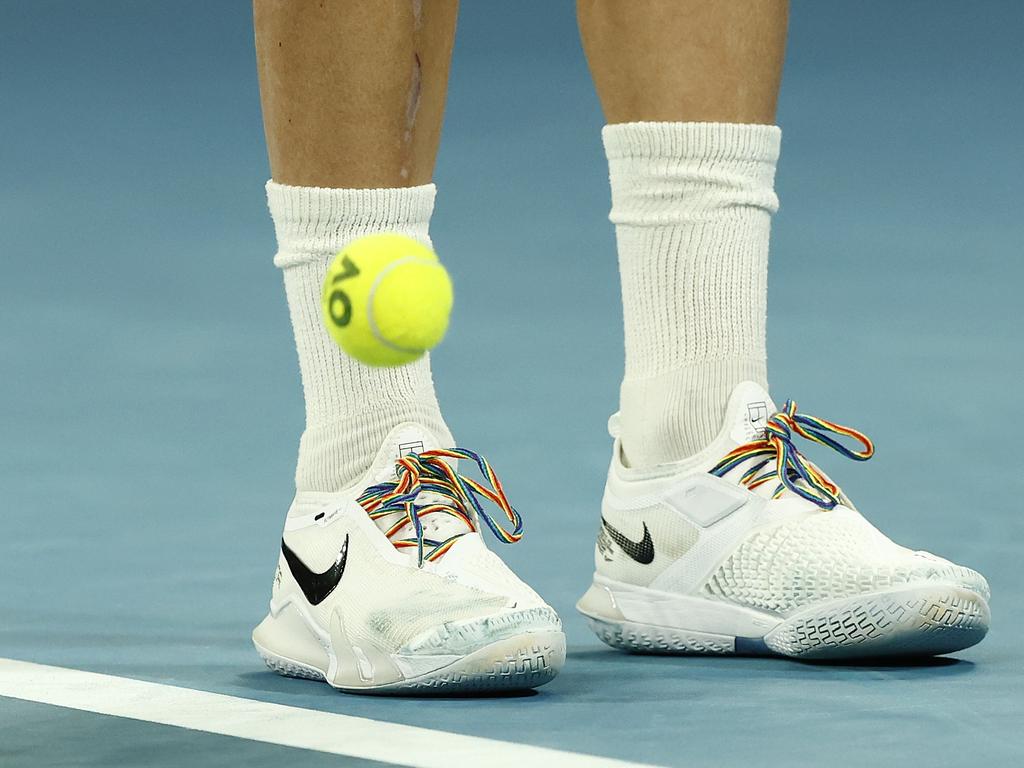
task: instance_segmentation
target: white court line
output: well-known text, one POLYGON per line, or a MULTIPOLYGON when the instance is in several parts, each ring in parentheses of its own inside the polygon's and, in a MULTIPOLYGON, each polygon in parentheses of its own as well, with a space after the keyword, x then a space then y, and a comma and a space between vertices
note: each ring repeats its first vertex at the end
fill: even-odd
POLYGON ((318 711, 79 670, 0 658, 0 696, 241 738, 334 754, 426 768, 442 768, 483 761, 489 768, 535 766, 574 768, 578 766, 637 767, 641 764, 373 720, 366 718, 318 711))

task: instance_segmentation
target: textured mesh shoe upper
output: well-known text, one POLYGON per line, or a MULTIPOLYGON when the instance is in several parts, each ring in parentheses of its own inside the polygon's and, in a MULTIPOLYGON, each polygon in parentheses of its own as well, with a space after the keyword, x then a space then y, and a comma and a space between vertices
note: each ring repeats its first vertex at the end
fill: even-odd
POLYGON ((750 607, 785 614, 815 602, 842 598, 904 586, 936 582, 970 589, 989 599, 988 585, 979 573, 924 552, 915 552, 896 544, 875 529, 853 510, 838 507, 829 513, 824 511, 753 531, 727 558, 703 586, 703 593, 750 607))

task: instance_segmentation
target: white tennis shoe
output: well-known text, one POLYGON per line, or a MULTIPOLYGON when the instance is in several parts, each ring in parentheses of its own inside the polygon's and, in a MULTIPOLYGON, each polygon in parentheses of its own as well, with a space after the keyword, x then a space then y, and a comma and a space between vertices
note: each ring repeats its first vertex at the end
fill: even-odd
POLYGON ((387 438, 365 480, 340 493, 298 493, 288 512, 268 615, 253 632, 254 645, 269 667, 281 674, 323 680, 344 691, 375 693, 438 693, 533 688, 552 680, 565 661, 565 640, 558 615, 487 548, 479 530, 483 523, 505 542, 519 540, 521 519, 506 500, 499 481, 482 458, 463 449, 440 450, 436 440, 417 424, 402 424, 387 438), (483 483, 455 471, 460 458, 478 464, 483 483), (508 531, 489 517, 482 502, 496 503, 513 529, 508 531))
POLYGON ((824 444, 855 460, 870 458, 874 446, 857 431, 798 413, 791 402, 779 412, 761 386, 745 381, 732 393, 723 430, 706 450, 684 461, 643 470, 624 467, 614 416, 609 427, 616 440, 602 505, 602 523, 595 551, 594 583, 577 604, 598 636, 609 645, 632 651, 773 654, 812 659, 944 654, 973 646, 985 636, 990 622, 988 584, 979 573, 930 554, 899 547, 867 522, 835 485, 794 447, 796 436, 824 444), (840 442, 838 436, 862 442, 857 451, 840 442))

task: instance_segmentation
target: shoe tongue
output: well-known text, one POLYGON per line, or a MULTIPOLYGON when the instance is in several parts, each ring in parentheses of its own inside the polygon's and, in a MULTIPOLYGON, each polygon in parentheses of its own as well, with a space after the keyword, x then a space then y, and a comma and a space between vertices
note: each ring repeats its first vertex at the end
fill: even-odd
POLYGON ((769 394, 757 383, 750 381, 743 381, 735 387, 728 403, 724 423, 728 425, 730 438, 736 446, 757 440, 763 437, 768 418, 776 411, 776 407, 769 394))
MULTIPOLYGON (((730 398, 724 423, 728 426, 728 452, 740 445, 756 441, 763 438, 768 418, 777 411, 777 407, 767 392, 755 382, 745 381, 736 386, 730 398)), ((778 486, 777 480, 759 485, 752 492, 764 498, 772 498, 778 486)), ((749 467, 751 463, 745 462, 729 472, 726 477, 737 481, 749 467)), ((809 508, 814 508, 813 503, 802 499, 787 489, 781 498, 793 498, 809 508)), ((772 471, 776 466, 773 458, 761 471, 772 471)))
MULTIPOLYGON (((396 479, 396 461, 403 456, 446 447, 430 431, 418 424, 410 422, 396 426, 384 441, 367 474, 366 487, 396 479)), ((454 516, 436 513, 422 518, 424 537, 441 541, 466 530, 466 525, 454 516)), ((398 514, 390 514, 375 521, 378 528, 384 533, 399 520, 398 514)), ((414 538, 416 533, 412 524, 408 524, 394 535, 393 539, 414 538)), ((417 551, 413 548, 399 549, 415 559, 417 551)), ((458 462, 454 459, 447 460, 456 470, 458 462)), ((421 495, 418 503, 423 504, 430 500, 421 495)))
MULTIPOLYGON (((739 446, 762 438, 769 418, 776 410, 775 404, 763 387, 753 381, 743 381, 735 387, 730 397, 723 422, 723 428, 716 447, 716 461, 739 446)), ((745 462, 729 472, 724 478, 737 482, 748 466, 745 462)), ((768 483, 752 491, 759 496, 770 497, 777 485, 768 483)))
POLYGON ((398 425, 390 432, 383 442, 367 474, 367 486, 385 482, 396 478, 396 461, 403 456, 444 447, 434 435, 419 424, 409 422, 398 425))

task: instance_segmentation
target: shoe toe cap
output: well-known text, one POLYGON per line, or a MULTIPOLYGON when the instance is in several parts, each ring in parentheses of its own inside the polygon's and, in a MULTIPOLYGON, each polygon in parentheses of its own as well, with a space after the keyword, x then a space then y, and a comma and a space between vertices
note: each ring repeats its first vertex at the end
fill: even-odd
POLYGON ((943 584, 972 591, 982 597, 987 603, 990 599, 991 592, 988 582, 979 572, 924 551, 913 552, 914 563, 907 580, 914 583, 943 584))

